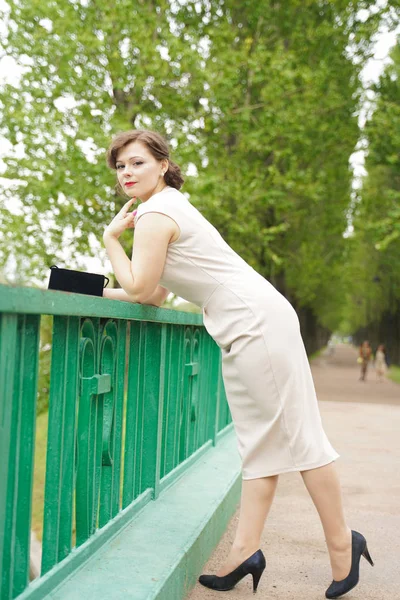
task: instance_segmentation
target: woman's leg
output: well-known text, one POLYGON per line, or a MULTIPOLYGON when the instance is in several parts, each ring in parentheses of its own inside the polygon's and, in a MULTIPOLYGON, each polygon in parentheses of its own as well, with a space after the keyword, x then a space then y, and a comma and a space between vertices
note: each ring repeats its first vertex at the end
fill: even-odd
MULTIPOLYGON (((303 480, 318 511, 324 531, 330 557, 333 579, 339 581, 347 577, 351 566, 351 530, 346 523, 342 503, 342 496, 340 484, 334 463, 330 463, 326 466, 301 472, 303 480)), ((248 480, 243 479, 239 521, 234 541, 229 555, 223 567, 217 573, 218 577, 229 573, 260 548, 260 541, 265 522, 275 494, 278 480, 277 476, 248 480)))
POLYGON ((219 576, 223 576, 229 573, 260 548, 261 537, 267 516, 275 494, 278 480, 278 476, 272 476, 257 479, 243 480, 242 485, 241 499, 239 521, 233 544, 229 555, 224 565, 216 574, 219 576))
POLYGON ((351 529, 347 526, 344 514, 342 502, 342 493, 339 478, 333 462, 325 466, 318 468, 301 472, 303 480, 310 495, 319 514, 323 528, 330 557, 333 579, 339 581, 347 577, 351 567, 351 529))

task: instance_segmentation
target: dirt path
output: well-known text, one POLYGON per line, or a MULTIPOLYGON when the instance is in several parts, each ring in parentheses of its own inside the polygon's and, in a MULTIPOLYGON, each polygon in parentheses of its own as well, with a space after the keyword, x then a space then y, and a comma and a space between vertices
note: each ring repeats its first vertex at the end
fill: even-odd
MULTIPOLYGON (((345 509, 350 528, 363 532, 376 567, 372 568, 362 559, 359 585, 344 597, 349 600, 400 600, 400 570, 399 565, 400 539, 400 386, 388 380, 383 383, 376 383, 375 370, 371 368, 365 383, 360 381, 356 349, 340 344, 332 357, 322 356, 313 362, 312 368, 325 430, 332 444, 341 456, 336 463, 342 483, 345 509)), ((280 475, 277 493, 265 527, 261 546, 266 557, 267 567, 260 582, 257 595, 253 595, 251 577, 246 577, 231 591, 222 593, 209 590, 198 583, 186 600, 241 600, 252 598, 274 600, 317 600, 325 598, 325 589, 331 582, 331 572, 323 533, 317 513, 298 473, 280 475)), ((224 562, 234 537, 238 516, 237 511, 219 545, 204 569, 205 573, 215 573, 224 562)))
POLYGON ((354 347, 346 345, 338 345, 335 350, 333 356, 323 355, 312 363, 313 376, 319 399, 340 402, 357 402, 379 404, 392 404, 400 407, 400 386, 389 380, 378 382, 373 364, 369 365, 366 382, 359 381, 360 368, 356 361, 358 354, 354 347))

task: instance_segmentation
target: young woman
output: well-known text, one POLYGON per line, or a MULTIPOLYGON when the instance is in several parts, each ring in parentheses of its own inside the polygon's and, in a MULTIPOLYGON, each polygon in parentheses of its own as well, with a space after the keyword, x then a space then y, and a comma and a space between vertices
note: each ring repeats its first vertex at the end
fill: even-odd
POLYGON ((386 361, 385 348, 384 344, 379 344, 375 357, 375 367, 377 379, 377 382, 384 382, 387 371, 387 365, 386 361))
POLYGON ((242 460, 242 490, 239 522, 234 542, 225 564, 216 575, 201 575, 199 582, 215 590, 229 590, 246 575, 251 574, 255 591, 266 564, 260 546, 260 537, 275 493, 279 473, 300 472, 319 514, 325 534, 334 580, 326 592, 326 598, 338 598, 358 584, 360 558, 363 554, 372 564, 364 537, 347 526, 343 511, 340 483, 333 463, 338 457, 323 429, 310 368, 300 332, 298 317, 290 303, 266 280, 233 251, 216 230, 186 198, 179 190, 183 182, 179 167, 170 160, 167 142, 157 133, 141 130, 119 133, 112 141, 107 154, 108 165, 116 170, 119 187, 130 199, 105 230, 103 237, 107 252, 122 290, 104 289, 106 297, 147 304, 161 305, 169 290, 203 308, 204 326, 221 349, 223 378, 242 460), (135 227, 133 254, 130 262, 117 238, 129 227, 135 227), (142 200, 137 210, 129 212, 138 199, 142 200))

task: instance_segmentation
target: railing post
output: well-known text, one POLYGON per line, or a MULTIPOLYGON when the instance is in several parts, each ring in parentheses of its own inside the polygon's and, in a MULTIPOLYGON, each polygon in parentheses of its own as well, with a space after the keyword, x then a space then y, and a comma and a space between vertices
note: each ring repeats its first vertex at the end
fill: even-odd
POLYGON ((118 514, 120 503, 121 457, 123 409, 124 394, 127 321, 120 321, 106 323, 103 336, 102 349, 100 356, 100 373, 109 373, 113 376, 111 392, 104 394, 103 405, 103 425, 102 430, 103 438, 99 522, 100 528, 118 514))
POLYGON ((40 317, 36 315, 13 315, 3 314, 0 319, 0 567, 1 571, 0 596, 2 600, 8 600, 20 594, 28 584, 33 473, 38 367, 40 317))
POLYGON ((165 368, 165 376, 164 381, 165 387, 163 413, 163 431, 162 438, 163 440, 161 472, 161 479, 168 474, 179 464, 179 443, 180 421, 180 399, 184 382, 185 358, 185 351, 184 346, 185 330, 185 326, 175 326, 167 325, 166 346, 165 358, 164 362, 165 368))
POLYGON ((212 361, 212 365, 210 371, 210 379, 211 383, 209 392, 211 397, 214 401, 210 403, 213 409, 212 412, 210 410, 211 437, 214 447, 217 443, 217 438, 219 430, 219 421, 221 405, 221 387, 222 383, 220 374, 221 364, 221 356, 219 347, 214 343, 211 349, 212 361))
POLYGON ((142 490, 153 487, 154 493, 153 498, 156 499, 159 495, 162 437, 165 367, 166 338, 167 330, 165 324, 161 325, 150 322, 146 324, 145 347, 144 356, 145 360, 144 401, 145 416, 144 421, 142 467, 142 490))
POLYGON ((78 351, 80 319, 76 317, 54 317, 51 367, 51 373, 46 470, 42 570, 43 575, 70 553, 72 541, 72 518, 75 469, 75 436, 76 406, 78 391, 78 351))
POLYGON ((10 521, 12 517, 13 501, 12 494, 15 475, 14 471, 15 467, 11 455, 13 408, 13 390, 15 365, 14 360, 16 348, 17 326, 17 315, 5 315, 1 317, 0 338, 0 380, 1 384, 0 393, 0 448, 2 459, 0 463, 0 481, 5 482, 5 485, 0 486, 0 564, 1 576, 0 597, 9 600, 11 596, 11 580, 10 575, 12 556, 12 551, 10 535, 10 521), (11 495, 11 507, 9 500, 11 495))

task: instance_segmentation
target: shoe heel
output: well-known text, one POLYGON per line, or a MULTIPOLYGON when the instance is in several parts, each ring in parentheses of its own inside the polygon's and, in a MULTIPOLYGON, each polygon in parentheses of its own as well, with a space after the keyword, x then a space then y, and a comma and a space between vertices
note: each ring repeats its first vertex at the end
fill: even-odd
POLYGON ((263 569, 252 574, 253 580, 253 593, 256 593, 260 579, 263 573, 264 569, 263 569))
POLYGON ((370 555, 368 550, 367 545, 366 545, 364 550, 362 554, 367 561, 369 562, 371 566, 374 566, 374 563, 370 555))

